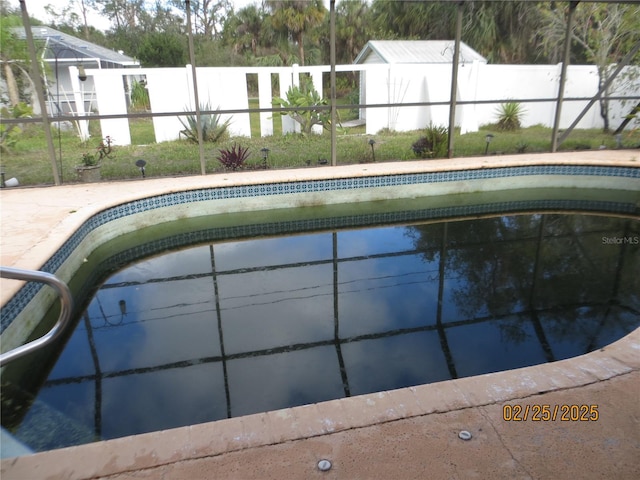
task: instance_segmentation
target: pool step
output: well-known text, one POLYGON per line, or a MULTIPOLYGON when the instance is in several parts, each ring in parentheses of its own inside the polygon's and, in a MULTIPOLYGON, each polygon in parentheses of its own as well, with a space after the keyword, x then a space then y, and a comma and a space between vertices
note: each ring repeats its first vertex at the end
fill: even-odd
MULTIPOLYGON (((1 448, 1 457, 3 458, 59 448, 91 442, 98 440, 92 430, 69 417, 50 405, 36 398, 15 385, 11 385, 11 389, 19 393, 20 402, 29 407, 21 408, 19 413, 15 414, 21 418, 14 420, 17 425, 3 426, 3 434, 1 448), (5 432, 7 436, 7 443, 5 446, 5 432)), ((3 423, 13 423, 11 417, 10 406, 6 404, 6 390, 3 394, 3 423)), ((3 384, 3 391, 7 388, 8 384, 3 384)))
POLYGON ((8 432, 3 426, 0 430, 0 459, 29 455, 35 452, 25 445, 8 432))

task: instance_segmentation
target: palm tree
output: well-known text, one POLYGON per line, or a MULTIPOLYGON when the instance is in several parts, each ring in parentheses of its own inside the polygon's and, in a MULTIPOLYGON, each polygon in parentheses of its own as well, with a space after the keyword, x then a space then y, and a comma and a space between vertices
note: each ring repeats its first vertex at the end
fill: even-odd
POLYGON ((352 0, 354 1, 342 2, 338 5, 336 12, 336 41, 337 63, 352 63, 362 48, 371 37, 368 19, 368 15, 369 7, 366 0, 352 0))
MULTIPOLYGON (((533 40, 539 18, 537 2, 506 2, 476 1, 465 3, 462 38, 471 46, 493 62, 517 63, 535 59, 537 43, 533 40)), ((373 29, 377 38, 398 39, 450 40, 454 37, 457 6, 455 2, 401 2, 385 0, 374 0, 371 6, 371 14, 373 29)))
POLYGON ((535 35, 540 21, 539 4, 532 2, 469 2, 465 10, 464 17, 463 38, 474 48, 483 54, 490 62, 501 63, 526 63, 535 61, 538 55, 538 43, 535 35))
POLYGON ((324 18, 327 12, 321 0, 267 0, 267 4, 272 12, 272 22, 275 28, 286 28, 289 34, 294 38, 298 48, 299 63, 304 66, 304 33, 321 25, 324 18))
POLYGON ((228 25, 225 25, 225 34, 227 30, 231 38, 230 42, 237 53, 241 53, 246 49, 250 49, 254 57, 257 57, 257 53, 261 38, 263 21, 263 16, 255 4, 243 8, 234 16, 231 19, 228 25))
POLYGON ((375 36, 380 39, 437 39, 450 37, 449 32, 453 31, 456 5, 445 2, 403 2, 384 0, 374 0, 371 6, 371 15, 375 36))

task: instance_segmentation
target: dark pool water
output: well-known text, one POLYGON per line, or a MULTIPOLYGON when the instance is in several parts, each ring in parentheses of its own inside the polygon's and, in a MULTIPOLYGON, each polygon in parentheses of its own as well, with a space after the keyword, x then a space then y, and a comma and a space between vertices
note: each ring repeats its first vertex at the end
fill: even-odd
POLYGON ((111 275, 100 286, 37 390, 23 395, 29 400, 13 418, 3 403, 3 423, 17 436, 39 450, 192 424, 350 396, 551 362, 591 352, 622 337, 640 325, 640 234, 637 220, 588 214, 533 213, 454 221, 377 227, 228 242, 205 243, 140 260, 111 275))

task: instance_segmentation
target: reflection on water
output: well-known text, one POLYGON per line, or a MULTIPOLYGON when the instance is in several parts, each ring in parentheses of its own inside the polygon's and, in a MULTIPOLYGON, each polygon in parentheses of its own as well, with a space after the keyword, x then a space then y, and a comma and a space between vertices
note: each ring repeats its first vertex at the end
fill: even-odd
MULTIPOLYGON (((640 324, 640 254, 638 221, 589 215, 530 214, 425 224, 322 233, 197 246, 142 260, 109 277, 94 297, 32 403, 62 414, 85 435, 39 439, 33 447, 44 449, 100 438, 111 438, 344 397, 549 362, 587 353, 626 335, 640 324), (609 243, 608 238, 628 239, 609 243)), ((32 425, 29 412, 13 428, 18 436, 32 425)))

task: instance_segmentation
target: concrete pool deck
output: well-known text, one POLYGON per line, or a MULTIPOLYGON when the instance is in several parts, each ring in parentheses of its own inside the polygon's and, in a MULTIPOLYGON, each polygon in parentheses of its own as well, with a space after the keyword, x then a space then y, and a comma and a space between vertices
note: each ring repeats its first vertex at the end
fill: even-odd
MULTIPOLYGON (((2 460, 0 470, 3 479, 62 478, 332 478, 634 478, 640 477, 640 328, 617 342, 587 355, 543 365, 338 400, 129 437, 2 460), (538 405, 548 405, 556 420, 532 421, 538 405), (522 406, 523 421, 505 420, 502 414, 513 415, 515 405, 522 406), (330 471, 320 472, 316 463, 323 458, 334 463, 330 471), (462 429, 471 432, 472 440, 464 441, 457 436, 462 429)), ((572 163, 640 167, 639 150, 606 151, 472 158, 448 160, 241 173, 1 190, 1 213, 0 264, 37 270, 87 218, 109 206, 152 195, 188 189, 235 184, 381 174, 542 164, 572 163)), ((20 282, 4 280, 0 283, 2 305, 16 292, 20 282)))

